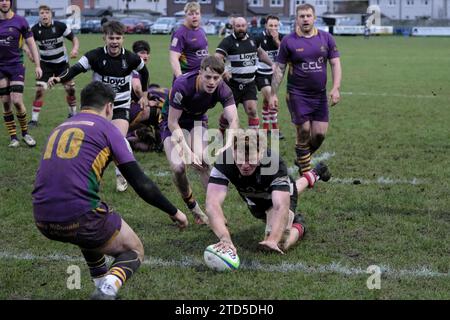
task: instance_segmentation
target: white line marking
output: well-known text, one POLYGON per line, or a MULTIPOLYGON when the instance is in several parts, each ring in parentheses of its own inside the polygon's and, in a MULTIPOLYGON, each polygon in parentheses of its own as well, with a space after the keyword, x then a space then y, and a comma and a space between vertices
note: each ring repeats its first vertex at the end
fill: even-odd
POLYGON ((412 185, 419 185, 426 184, 426 181, 421 179, 416 178, 408 179, 395 179, 387 177, 380 177, 376 179, 349 178, 340 178, 332 177, 328 183, 343 184, 356 184, 354 185, 361 184, 368 185, 372 184, 389 185, 399 185, 403 184, 412 185))
MULTIPOLYGON (((242 261, 240 269, 253 271, 272 272, 286 273, 295 272, 301 272, 313 274, 328 273, 334 273, 346 275, 358 275, 367 274, 367 268, 359 267, 348 267, 338 262, 333 262, 329 264, 312 266, 301 263, 293 263, 283 262, 279 264, 264 264, 254 260, 249 261, 242 261)), ((429 266, 419 266, 408 269, 402 269, 398 270, 387 265, 380 265, 380 269, 384 275, 397 278, 404 277, 449 277, 450 273, 444 273, 432 270, 429 266)), ((57 253, 45 256, 26 253, 15 254, 3 251, 0 251, 0 258, 14 260, 28 260, 37 261, 41 260, 48 261, 63 261, 73 263, 85 263, 81 257, 76 257, 57 253)), ((204 266, 203 260, 195 257, 186 257, 180 260, 165 260, 155 257, 145 257, 143 264, 152 267, 166 268, 171 267, 184 269, 189 268, 204 266)))
POLYGON ((367 96, 388 97, 408 98, 423 99, 431 99, 444 97, 445 98, 450 98, 449 96, 439 94, 431 95, 422 95, 406 94, 386 93, 377 93, 357 92, 341 92, 342 95, 357 96, 367 96))

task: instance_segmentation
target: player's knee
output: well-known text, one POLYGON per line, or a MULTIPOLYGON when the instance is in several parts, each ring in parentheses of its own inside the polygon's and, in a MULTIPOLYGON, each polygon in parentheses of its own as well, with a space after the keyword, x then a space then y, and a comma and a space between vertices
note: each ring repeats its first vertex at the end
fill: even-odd
POLYGON ((63 85, 65 86, 64 87, 66 92, 68 96, 74 96, 75 94, 75 87, 74 83, 67 83, 63 85))
POLYGON ((171 168, 173 172, 175 175, 176 176, 182 175, 186 174, 186 167, 184 163, 172 163, 171 166, 171 168))

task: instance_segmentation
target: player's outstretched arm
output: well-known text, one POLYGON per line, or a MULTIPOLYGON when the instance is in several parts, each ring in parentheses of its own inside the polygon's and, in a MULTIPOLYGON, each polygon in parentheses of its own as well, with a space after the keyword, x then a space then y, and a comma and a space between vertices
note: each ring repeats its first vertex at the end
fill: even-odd
POLYGON ((209 226, 219 239, 221 241, 215 247, 226 251, 229 247, 236 255, 236 249, 233 244, 231 238, 230 234, 226 225, 226 220, 223 211, 222 206, 226 196, 228 190, 227 186, 209 182, 207 187, 206 200, 206 213, 209 219, 209 226))
POLYGON ((278 244, 281 240, 289 214, 290 195, 288 191, 283 191, 274 190, 272 193, 272 206, 270 214, 268 216, 268 223, 271 227, 270 234, 259 244, 268 249, 284 254, 284 253, 278 246, 278 244))
POLYGON ((171 219, 177 223, 179 228, 182 229, 186 228, 188 224, 188 220, 184 213, 177 209, 161 192, 155 183, 149 178, 145 174, 139 166, 137 162, 135 161, 118 165, 120 171, 136 192, 142 199, 151 205, 167 213, 171 218, 171 219))
POLYGON ((174 75, 177 79, 182 73, 181 68, 179 60, 181 56, 181 53, 171 50, 169 52, 169 61, 174 75))

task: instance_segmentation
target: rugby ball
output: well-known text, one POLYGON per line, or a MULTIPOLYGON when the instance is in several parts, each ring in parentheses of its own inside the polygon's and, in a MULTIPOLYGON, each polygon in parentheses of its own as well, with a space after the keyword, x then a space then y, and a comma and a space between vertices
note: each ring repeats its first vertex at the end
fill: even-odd
POLYGON ((220 271, 237 270, 240 264, 240 260, 237 255, 233 254, 232 250, 228 250, 227 252, 223 252, 214 248, 214 244, 207 247, 204 252, 204 260, 207 266, 211 269, 216 271, 220 271))

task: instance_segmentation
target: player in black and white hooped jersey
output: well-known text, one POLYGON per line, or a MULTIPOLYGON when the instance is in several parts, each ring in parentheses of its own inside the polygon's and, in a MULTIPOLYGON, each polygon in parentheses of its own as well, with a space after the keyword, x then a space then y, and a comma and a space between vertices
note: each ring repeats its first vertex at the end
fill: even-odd
MULTIPOLYGON (((271 66, 272 62, 266 52, 258 46, 256 42, 247 32, 247 22, 245 18, 241 17, 233 18, 233 33, 222 40, 216 50, 216 56, 226 61, 226 69, 225 80, 232 90, 236 104, 242 103, 248 118, 248 126, 255 129, 259 128, 259 119, 257 109, 257 95, 255 81, 255 73, 257 69, 257 63, 258 59, 271 66)), ((222 130, 228 126, 222 116, 219 123, 222 130)))
MULTIPOLYGON (((123 48, 125 28, 123 24, 117 21, 108 21, 103 26, 103 37, 105 42, 105 46, 89 51, 74 65, 61 75, 57 77, 51 77, 47 83, 51 87, 56 83, 68 81, 72 79, 79 74, 91 70, 93 71, 93 80, 109 84, 114 90, 116 94, 114 102, 112 123, 118 128, 125 138, 128 132, 130 117, 130 106, 131 100, 133 71, 137 71, 140 76, 142 88, 147 88, 149 78, 149 74, 144 62, 138 55, 123 48)), ((117 169, 116 171, 118 191, 124 191, 128 188, 126 181, 117 169)), ((139 103, 143 106, 148 105, 147 91, 143 91, 139 103)))
MULTIPOLYGON (((273 72, 272 67, 266 64, 262 61, 258 61, 255 81, 257 88, 263 95, 262 118, 263 116, 263 129, 270 131, 272 130, 279 130, 277 118, 278 114, 277 106, 269 109, 269 102, 271 91, 271 83, 273 72)), ((258 34, 255 38, 257 45, 266 51, 272 62, 275 62, 278 54, 279 48, 283 35, 279 33, 279 27, 280 23, 278 17, 274 15, 270 15, 266 17, 265 30, 258 34)), ((280 139, 284 139, 283 135, 278 131, 278 136, 280 139)))
MULTIPOLYGON (((30 128, 37 127, 39 115, 44 102, 44 95, 47 88, 47 82, 50 77, 63 73, 69 67, 69 57, 64 42, 65 37, 73 43, 70 54, 70 58, 77 58, 79 47, 79 41, 72 31, 69 26, 62 22, 53 20, 51 8, 46 5, 39 6, 39 22, 32 27, 33 35, 39 50, 43 75, 36 83, 36 91, 32 111, 32 119, 28 124, 30 128)), ((68 104, 69 112, 69 117, 73 116, 76 112, 77 105, 75 91, 75 82, 71 80, 63 83, 66 94, 66 100, 68 104)))

